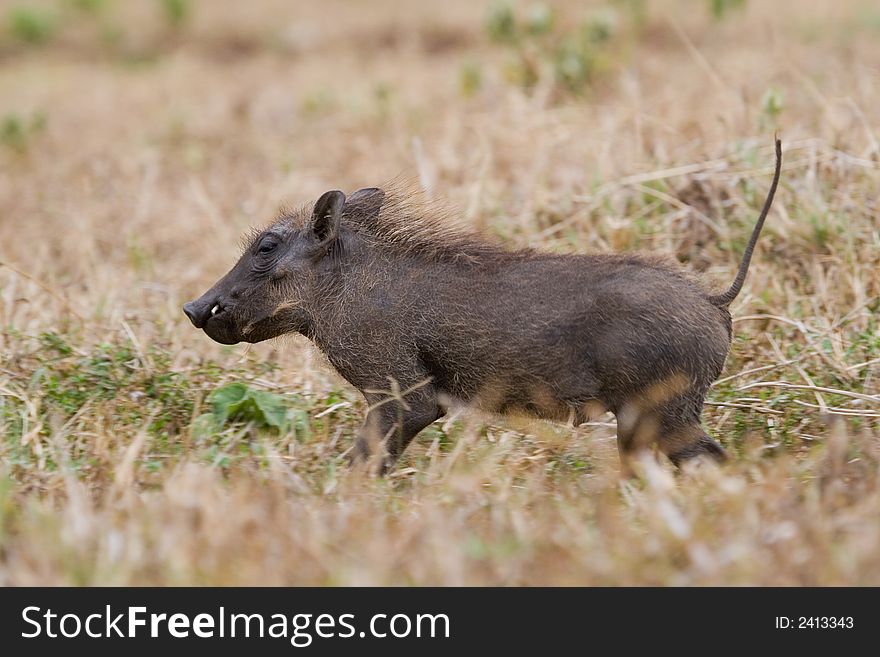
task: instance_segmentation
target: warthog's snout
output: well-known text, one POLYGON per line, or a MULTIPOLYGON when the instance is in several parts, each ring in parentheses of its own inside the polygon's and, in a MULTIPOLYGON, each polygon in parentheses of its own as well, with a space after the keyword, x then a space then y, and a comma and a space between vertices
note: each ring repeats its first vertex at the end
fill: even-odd
POLYGON ((224 299, 214 294, 206 294, 198 299, 187 303, 183 307, 183 311, 196 328, 204 330, 207 335, 216 341, 225 344, 234 344, 242 340, 238 328, 230 315, 229 308, 224 299))
POLYGON ((203 329, 208 320, 222 311, 222 306, 219 299, 213 302, 202 299, 198 299, 184 304, 183 310, 194 326, 199 329, 203 329))

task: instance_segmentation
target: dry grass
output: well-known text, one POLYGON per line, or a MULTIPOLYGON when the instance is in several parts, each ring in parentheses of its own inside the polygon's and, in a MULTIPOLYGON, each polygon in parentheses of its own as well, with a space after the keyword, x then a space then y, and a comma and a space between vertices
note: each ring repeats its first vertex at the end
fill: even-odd
MULTIPOLYGON (((0 470, 0 584, 738 584, 793 585, 880 584, 880 207, 880 12, 857 1, 755 2, 714 22, 701 2, 654 2, 640 27, 622 3, 555 3, 560 31, 597 12, 617 12, 614 36, 582 94, 566 93, 543 68, 529 93, 506 78, 511 50, 488 40, 479 3, 217 1, 192 3, 190 20, 174 28, 150 1, 118 3, 91 17, 62 2, 29 3, 54 13, 55 31, 42 45, 23 41, 5 27, 0 39, 0 470), (639 479, 621 482, 611 419, 581 429, 464 417, 429 428, 387 480, 365 479, 342 466, 364 405, 303 340, 223 349, 189 326, 179 307, 227 270, 246 227, 268 220, 280 202, 302 203, 331 188, 351 190, 407 174, 459 207, 465 219, 511 245, 536 244, 555 250, 645 250, 674 253, 718 289, 730 281, 769 181, 773 129, 779 128, 787 149, 783 181, 742 295, 734 304, 735 341, 725 374, 710 396, 705 425, 736 456, 730 465, 676 475, 648 460, 639 479), (235 422, 214 433, 194 430, 209 392, 233 379, 285 396, 295 428, 280 434, 235 422)), ((3 16, 20 3, 0 3, 3 16)))

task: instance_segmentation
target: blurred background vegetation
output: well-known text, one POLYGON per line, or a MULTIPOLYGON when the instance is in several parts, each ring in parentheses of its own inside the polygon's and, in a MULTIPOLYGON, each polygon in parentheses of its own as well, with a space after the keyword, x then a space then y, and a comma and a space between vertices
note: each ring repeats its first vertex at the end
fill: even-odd
POLYGON ((880 226, 880 7, 868 1, 642 0, 471 2, 216 0, 2 0, 0 18, 0 584, 877 584, 880 580, 880 226), (280 203, 308 204, 329 188, 351 190, 409 177, 476 227, 510 247, 531 246, 559 252, 637 250, 670 255, 713 288, 730 282, 770 182, 773 132, 779 130, 787 153, 780 191, 755 255, 746 289, 734 306, 734 345, 724 373, 709 395, 705 426, 735 457, 730 465, 675 476, 667 464, 645 461, 640 478, 621 482, 611 415, 579 428, 466 415, 438 422, 422 433, 391 477, 376 482, 347 472, 345 458, 364 410, 362 401, 302 338, 223 348, 191 328, 179 308, 230 268, 243 233, 272 219, 280 203))

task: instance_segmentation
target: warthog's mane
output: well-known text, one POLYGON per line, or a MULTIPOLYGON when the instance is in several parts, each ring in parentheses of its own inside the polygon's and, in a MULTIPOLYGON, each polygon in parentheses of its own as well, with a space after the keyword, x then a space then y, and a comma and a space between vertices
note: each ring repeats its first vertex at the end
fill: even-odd
MULTIPOLYGON (((345 225, 378 247, 403 255, 409 255, 435 261, 474 261, 528 253, 522 250, 514 252, 506 250, 500 245, 492 242, 464 223, 456 212, 437 200, 431 199, 415 184, 405 181, 394 181, 381 188, 381 193, 353 199, 344 206, 342 220, 345 225)), ((292 228, 300 228, 309 221, 313 206, 307 205, 295 209, 282 208, 272 225, 286 223, 292 228)), ((246 237, 245 246, 249 245, 263 230, 257 230, 246 237)))
MULTIPOLYGON (((382 193, 354 196, 345 204, 342 217, 343 223, 377 248, 392 254, 416 257, 432 262, 454 262, 493 265, 506 260, 524 258, 554 258, 567 257, 563 254, 536 251, 530 248, 509 249, 487 238, 462 221, 459 213, 441 201, 429 198, 414 182, 397 180, 381 188, 382 193)), ((699 285, 698 279, 690 272, 683 269, 671 256, 636 252, 630 253, 592 254, 594 264, 628 264, 662 269, 699 285)), ((310 220, 314 204, 307 204, 297 208, 282 207, 270 226, 285 226, 293 230, 302 229, 310 220)), ((266 228, 251 230, 243 241, 243 249, 250 248, 266 228)))

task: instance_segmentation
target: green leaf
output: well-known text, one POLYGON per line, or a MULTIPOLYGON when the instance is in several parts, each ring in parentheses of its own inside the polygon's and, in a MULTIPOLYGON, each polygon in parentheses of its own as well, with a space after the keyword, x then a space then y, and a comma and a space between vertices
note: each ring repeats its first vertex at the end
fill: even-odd
POLYGON ((231 414, 235 411, 237 407, 247 395, 248 389, 246 385, 242 383, 232 383, 217 389, 211 393, 209 399, 211 403, 214 418, 218 426, 224 425, 231 414))
POLYGON ((286 405, 284 399, 278 395, 263 391, 251 391, 251 395, 255 405, 259 411, 263 424, 269 426, 282 430, 286 424, 286 405))
POLYGON ((242 383, 232 383, 217 389, 209 397, 212 409, 213 419, 217 426, 221 427, 231 420, 255 423, 257 426, 274 428, 281 432, 285 431, 287 426, 287 406, 283 397, 272 393, 252 389, 242 383))

